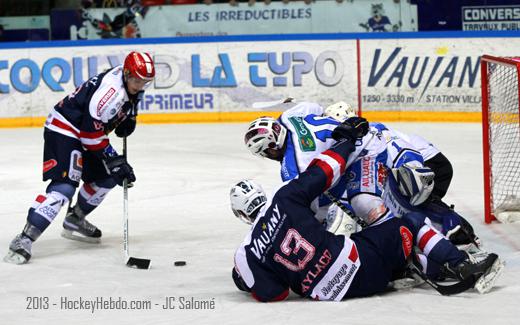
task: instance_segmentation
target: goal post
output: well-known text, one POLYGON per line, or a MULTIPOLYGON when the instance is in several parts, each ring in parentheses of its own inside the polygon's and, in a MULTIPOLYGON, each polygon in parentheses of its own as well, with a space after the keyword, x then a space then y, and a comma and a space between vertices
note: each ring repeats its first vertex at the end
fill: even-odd
POLYGON ((520 220, 520 86, 520 59, 507 58, 484 55, 481 59, 482 118, 484 185, 485 222, 489 223, 497 219, 502 222, 509 222, 520 220))

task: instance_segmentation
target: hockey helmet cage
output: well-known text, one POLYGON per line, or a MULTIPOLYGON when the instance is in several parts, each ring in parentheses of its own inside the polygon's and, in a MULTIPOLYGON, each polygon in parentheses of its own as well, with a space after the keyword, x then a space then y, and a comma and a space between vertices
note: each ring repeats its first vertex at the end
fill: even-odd
POLYGON ((341 101, 331 105, 326 108, 325 109, 323 115, 326 116, 330 117, 338 121, 338 122, 342 122, 351 117, 357 116, 357 113, 351 105, 343 101, 341 101))
POLYGON ((247 224, 252 224, 254 221, 259 210, 264 206, 267 201, 267 199, 264 191, 260 185, 251 180, 242 180, 232 187, 230 191, 230 196, 231 208, 235 216, 247 224))
POLYGON ((284 144, 287 131, 285 127, 278 121, 271 117, 260 117, 252 122, 249 126, 244 138, 244 141, 247 147, 253 154, 258 156, 267 157, 266 149, 282 149, 284 144))

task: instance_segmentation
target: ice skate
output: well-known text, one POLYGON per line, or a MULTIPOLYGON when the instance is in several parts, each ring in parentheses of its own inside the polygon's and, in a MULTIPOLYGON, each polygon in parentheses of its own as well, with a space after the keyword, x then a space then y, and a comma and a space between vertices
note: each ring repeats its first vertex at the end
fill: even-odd
POLYGON ((500 260, 496 254, 492 253, 478 260, 470 256, 465 260, 454 267, 446 266, 446 270, 454 275, 457 279, 464 280, 471 277, 475 280, 474 288, 481 293, 486 293, 492 288, 496 280, 500 275, 504 267, 505 263, 500 260))
POLYGON ((63 225, 62 237, 69 239, 74 240, 91 243, 99 243, 102 235, 101 231, 97 227, 86 220, 84 214, 76 207, 69 209, 65 218, 63 225))
POLYGON ((31 253, 32 243, 31 239, 27 237, 22 234, 18 234, 12 241, 9 246, 9 251, 5 257, 4 256, 4 261, 8 263, 17 264, 24 264, 28 262, 31 257, 31 253))

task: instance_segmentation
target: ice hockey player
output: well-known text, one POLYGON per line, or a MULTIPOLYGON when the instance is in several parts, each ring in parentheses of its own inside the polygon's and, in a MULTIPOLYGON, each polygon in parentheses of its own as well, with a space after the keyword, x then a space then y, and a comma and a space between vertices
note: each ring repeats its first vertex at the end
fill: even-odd
MULTIPOLYGON (((335 141, 331 136, 333 130, 338 126, 339 122, 331 118, 322 116, 323 108, 316 103, 302 102, 282 113, 279 119, 268 117, 261 117, 253 121, 248 128, 244 138, 245 145, 254 155, 268 158, 281 162, 281 179, 285 181, 295 178, 306 169, 310 162, 319 154, 331 146, 335 141)), ((371 129, 362 139, 358 139, 356 143, 355 152, 350 155, 346 166, 350 166, 359 156, 369 152, 375 156, 386 151, 386 143, 377 136, 377 130, 371 129)), ((331 204, 330 197, 341 198, 346 188, 347 181, 346 177, 342 177, 339 182, 324 195, 320 196, 313 205, 317 218, 322 222, 326 222, 330 214, 328 210, 331 204)), ((341 215, 341 209, 337 212, 341 215)))
MULTIPOLYGON (((391 192, 387 191, 385 205, 390 208, 396 216, 402 215, 403 211, 423 211, 455 245, 464 245, 471 249, 476 249, 480 243, 470 223, 442 201, 448 189, 453 175, 453 171, 451 163, 435 146, 419 135, 404 133, 377 122, 371 122, 369 126, 378 130, 383 137, 387 144, 387 162, 385 168, 394 169, 394 173, 405 164, 407 173, 401 173, 415 182, 407 185, 417 185, 422 190, 415 189, 415 194, 407 193, 403 182, 393 190, 400 189, 405 198, 395 191, 395 195, 402 198, 392 199, 391 192)), ((341 101, 325 108, 323 116, 329 116, 340 122, 358 114, 348 103, 341 101)), ((356 191, 356 187, 360 187, 358 182, 348 184, 349 198, 355 200, 358 192, 370 193, 370 189, 363 189, 356 191)), ((383 178, 386 173, 376 165, 367 168, 375 168, 374 174, 378 174, 383 178)), ((363 166, 351 166, 354 175, 360 175, 363 166)), ((366 164, 366 158, 360 164, 366 164)), ((380 190, 376 189, 376 194, 380 194, 380 190)), ((379 186, 385 182, 380 182, 379 186)))
MULTIPOLYGON (((341 210, 331 204, 330 198, 336 198, 341 206, 350 210, 367 224, 382 222, 391 216, 391 211, 384 206, 382 194, 387 167, 391 168, 406 163, 414 163, 418 166, 422 166, 423 157, 415 150, 407 150, 403 140, 395 140, 405 149, 392 154, 400 158, 394 162, 389 151, 397 151, 393 146, 388 146, 379 128, 371 126, 369 132, 361 139, 357 139, 355 152, 350 155, 347 164, 347 172, 334 187, 318 199, 318 204, 313 205, 319 220, 325 219, 326 227, 333 232, 346 234, 356 229, 355 223, 341 210), (343 226, 335 227, 344 221, 348 221, 343 226)), ((331 146, 335 141, 331 138, 332 131, 344 118, 345 106, 351 109, 348 105, 324 109, 318 104, 302 102, 282 113, 278 120, 272 118, 262 117, 252 122, 245 135, 245 144, 253 154, 280 161, 282 181, 286 181, 296 177, 300 172, 304 171, 314 157, 331 146), (338 118, 334 113, 344 113, 338 118)))
POLYGON ((27 263, 31 257, 32 243, 37 240, 58 214, 63 206, 69 206, 64 222, 62 235, 67 238, 90 242, 99 242, 102 234, 98 228, 85 219, 103 200, 109 191, 117 185, 122 185, 125 178, 130 184, 136 180, 133 169, 124 156, 117 153, 110 143, 108 135, 113 130, 118 137, 126 137, 132 134, 136 127, 137 105, 145 88, 155 77, 155 68, 152 58, 148 53, 132 52, 125 57, 124 64, 110 69, 91 78, 54 106, 45 122, 44 135, 43 181, 51 180, 44 194, 38 195, 29 210, 25 227, 10 243, 9 251, 4 260, 16 264, 27 263), (81 180, 83 184, 79 191, 74 207, 69 204, 81 180))
POLYGON ((316 300, 340 300, 371 295, 383 292, 394 275, 406 269, 411 258, 414 245, 423 249, 424 256, 431 261, 426 271, 430 273, 446 272, 463 282, 468 282, 485 292, 491 289, 498 276, 494 269, 499 257, 495 254, 489 254, 479 262, 473 261, 464 253, 460 251, 441 235, 427 225, 428 219, 419 213, 401 218, 393 218, 376 226, 369 227, 348 237, 327 232, 316 219, 310 205, 318 196, 337 182, 345 171, 346 162, 355 149, 354 142, 363 135, 362 119, 354 118, 343 123, 334 131, 333 136, 338 142, 315 158, 304 172, 279 188, 271 199, 266 199, 262 189, 252 181, 241 181, 233 187, 230 193, 233 212, 253 225, 235 254, 235 265, 232 271, 232 277, 238 289, 251 293, 252 297, 261 302, 283 301, 288 295, 290 289, 298 295, 316 300))
MULTIPOLYGON (((391 128, 379 122, 372 122, 369 124, 380 130, 384 137, 390 147, 396 145, 395 140, 402 139, 407 143, 412 145, 412 149, 419 152, 423 158, 424 162, 424 166, 428 167, 435 173, 434 186, 431 194, 433 198, 441 199, 445 196, 453 176, 453 169, 451 163, 441 151, 431 143, 419 135, 413 134, 407 134, 391 128)), ((340 101, 329 106, 324 109, 323 115, 333 118, 338 121, 341 122, 350 117, 357 116, 356 110, 349 104, 343 101, 340 101)))

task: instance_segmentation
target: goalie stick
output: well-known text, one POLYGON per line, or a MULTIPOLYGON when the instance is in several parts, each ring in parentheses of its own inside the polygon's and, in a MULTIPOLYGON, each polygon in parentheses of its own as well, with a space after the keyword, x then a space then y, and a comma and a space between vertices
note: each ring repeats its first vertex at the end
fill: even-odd
MULTIPOLYGON (((124 261, 128 267, 136 267, 139 269, 149 269, 151 261, 150 259, 145 259, 141 258, 131 257, 129 253, 129 244, 128 221, 128 188, 134 184, 128 183, 127 178, 123 182, 124 203, 123 206, 123 241, 124 261)), ((123 154, 126 159, 127 156, 127 137, 123 137, 123 154)))

